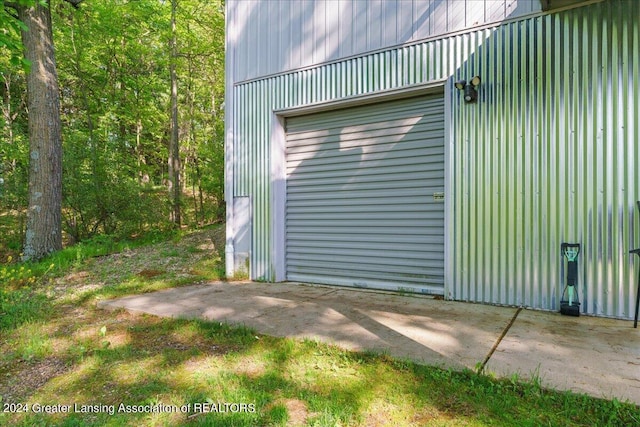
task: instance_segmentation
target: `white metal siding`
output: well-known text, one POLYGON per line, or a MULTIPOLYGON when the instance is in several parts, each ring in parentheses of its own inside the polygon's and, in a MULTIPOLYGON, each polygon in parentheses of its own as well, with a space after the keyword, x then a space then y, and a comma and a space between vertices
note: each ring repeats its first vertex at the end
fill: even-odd
POLYGON ((444 204, 442 200, 434 200, 434 193, 444 193, 444 102, 442 96, 432 95, 292 118, 287 121, 287 154, 286 259, 288 280, 352 286, 410 290, 421 292, 442 294, 444 282, 444 204))
POLYGON ((307 0, 301 1, 281 0, 227 0, 227 49, 237 55, 228 77, 233 83, 286 71, 412 42, 479 25, 499 21, 541 11, 540 0, 307 0))

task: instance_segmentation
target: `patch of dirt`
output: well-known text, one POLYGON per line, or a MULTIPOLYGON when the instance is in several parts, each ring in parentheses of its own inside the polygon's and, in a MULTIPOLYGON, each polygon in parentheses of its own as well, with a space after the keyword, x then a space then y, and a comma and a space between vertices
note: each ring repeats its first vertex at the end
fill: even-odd
POLYGON ((305 402, 294 398, 279 398, 266 408, 267 409, 276 405, 285 407, 288 415, 287 426, 301 426, 306 425, 308 418, 317 414, 313 413, 310 413, 305 402))
POLYGON ((73 272, 65 276, 63 280, 67 282, 72 282, 76 283, 84 281, 88 278, 89 278, 89 273, 86 271, 76 271, 78 272, 73 272))
POLYGON ((238 374, 245 375, 250 378, 255 379, 259 378, 260 376, 264 374, 266 369, 263 363, 259 363, 258 361, 254 360, 246 360, 237 366, 234 371, 238 374))
MULTIPOLYGON (((222 355, 234 350, 230 347, 216 344, 210 340, 204 339, 198 339, 194 341, 186 343, 176 339, 167 334, 164 334, 159 336, 157 332, 149 333, 145 331, 128 333, 135 348, 143 349, 152 354, 157 354, 167 350, 188 351, 195 350, 202 355, 222 355)), ((138 321, 137 324, 140 325, 142 321, 138 321)))
POLYGON ((145 269, 137 273, 138 276, 148 279, 158 276, 159 276, 165 273, 165 271, 153 269, 145 269))
POLYGON ((98 289, 103 286, 125 282, 133 277, 152 279, 161 275, 168 280, 183 280, 188 281, 191 277, 196 282, 199 273, 193 267, 205 260, 221 259, 224 254, 224 250, 226 231, 224 226, 217 225, 187 233, 178 240, 176 239, 131 249, 126 249, 121 252, 89 259, 77 270, 71 272, 65 276, 54 279, 54 296, 64 296, 70 292, 79 294, 98 289))
POLYGON ((0 394, 3 403, 18 403, 25 400, 27 397, 54 377, 61 375, 69 371, 70 367, 64 360, 54 357, 50 357, 35 363, 21 363, 17 366, 14 366, 13 372, 8 372, 4 374, 5 378, 0 379, 0 394))
POLYGON ((307 419, 309 416, 309 412, 305 402, 297 399, 287 399, 282 402, 287 409, 289 417, 288 424, 293 426, 302 425, 306 424, 307 419))

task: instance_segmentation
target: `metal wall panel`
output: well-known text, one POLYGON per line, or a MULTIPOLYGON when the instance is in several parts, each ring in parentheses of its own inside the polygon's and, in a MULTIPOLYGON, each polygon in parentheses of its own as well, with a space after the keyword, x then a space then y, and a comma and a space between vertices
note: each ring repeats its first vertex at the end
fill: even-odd
POLYGON ((579 280, 584 313, 631 318, 634 281, 634 260, 627 251, 637 245, 638 223, 634 202, 640 198, 640 182, 637 167, 640 157, 638 122, 640 118, 638 77, 639 27, 640 6, 637 2, 611 1, 500 26, 480 36, 471 33, 462 38, 459 48, 468 58, 455 75, 466 78, 478 73, 483 78, 478 105, 456 104, 453 108, 455 155, 455 258, 449 297, 455 299, 551 309, 558 309, 565 267, 559 250, 562 242, 582 243, 579 280))
POLYGON ((227 0, 228 27, 228 48, 241 54, 227 78, 233 82, 237 82, 351 56, 436 36, 474 26, 520 16, 540 10, 540 0, 371 0, 364 1, 343 0, 227 0))
POLYGON ((640 23, 640 1, 610 0, 555 13, 538 15, 522 20, 368 54, 235 85, 228 94, 231 106, 228 159, 234 166, 229 173, 235 195, 252 197, 254 217, 252 263, 252 278, 271 280, 274 276, 272 219, 271 131, 277 111, 404 88, 450 77, 451 110, 445 112, 450 122, 450 195, 453 199, 450 236, 453 255, 445 282, 446 297, 454 299, 558 310, 563 268, 559 245, 564 241, 579 241, 584 247, 579 259, 579 282, 584 313, 631 318, 637 267, 627 250, 640 245, 640 236, 635 201, 640 199, 640 79, 640 23), (451 82, 481 75, 478 104, 465 104, 451 82))
POLYGON ((433 195, 444 194, 444 101, 441 94, 344 109, 290 118, 287 122, 286 183, 287 190, 286 213, 286 262, 287 280, 386 289, 399 289, 443 295, 444 291, 444 201, 433 195))

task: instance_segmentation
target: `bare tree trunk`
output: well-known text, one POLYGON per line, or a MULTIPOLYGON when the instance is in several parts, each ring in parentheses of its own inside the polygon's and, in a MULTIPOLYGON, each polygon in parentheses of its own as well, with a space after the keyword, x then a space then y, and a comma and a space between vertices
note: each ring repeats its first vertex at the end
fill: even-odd
POLYGON ((171 120, 169 150, 168 168, 169 178, 169 197, 171 206, 170 219, 178 228, 181 224, 181 189, 180 176, 181 168, 179 148, 178 107, 177 98, 178 94, 177 85, 176 62, 177 62, 176 16, 177 0, 171 0, 171 36, 170 47, 171 51, 170 64, 171 96, 171 120))
POLYGON ((37 260, 52 252, 62 248, 61 220, 62 181, 62 149, 59 90, 53 41, 50 8, 37 3, 32 7, 19 7, 19 18, 26 26, 27 30, 22 33, 25 57, 31 64, 31 70, 27 77, 27 85, 30 152, 29 181, 29 199, 23 256, 25 260, 37 260))

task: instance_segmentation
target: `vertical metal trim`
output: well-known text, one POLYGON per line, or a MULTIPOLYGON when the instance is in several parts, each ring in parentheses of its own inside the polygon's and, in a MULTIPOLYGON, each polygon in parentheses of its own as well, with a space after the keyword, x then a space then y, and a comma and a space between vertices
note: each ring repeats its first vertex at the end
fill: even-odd
POLYGON ((444 180, 445 205, 444 224, 444 294, 447 299, 452 299, 455 294, 455 282, 456 278, 454 273, 455 261, 455 253, 456 231, 454 218, 456 213, 454 199, 456 186, 455 177, 455 142, 452 122, 454 118, 454 114, 452 104, 452 93, 454 81, 453 76, 444 84, 444 165, 445 169, 444 180))
MULTIPOLYGON (((269 277, 271 281, 279 282, 286 279, 286 267, 285 246, 286 234, 285 221, 286 191, 286 148, 285 121, 283 117, 272 113, 271 120, 271 134, 270 138, 271 144, 271 191, 270 204, 272 212, 271 222, 273 241, 270 252, 271 271, 269 277)), ((282 85, 278 84, 275 89, 276 93, 282 89, 282 85)), ((281 108, 282 104, 274 105, 275 109, 281 108)))
MULTIPOLYGON (((225 173, 224 196, 226 203, 225 230, 226 234, 225 245, 225 275, 230 278, 235 274, 234 251, 234 219, 233 204, 235 180, 235 168, 236 162, 234 146, 238 134, 236 131, 236 119, 238 116, 234 99, 236 91, 234 90, 231 79, 225 82, 225 105, 226 111, 231 111, 231 114, 226 113, 225 124, 225 139, 224 143, 225 151, 224 155, 225 161, 225 173)), ((229 3, 225 3, 225 74, 230 77, 235 67, 235 54, 237 46, 235 42, 237 40, 235 29, 235 7, 229 3), (234 44, 230 43, 230 38, 233 38, 234 44)))

